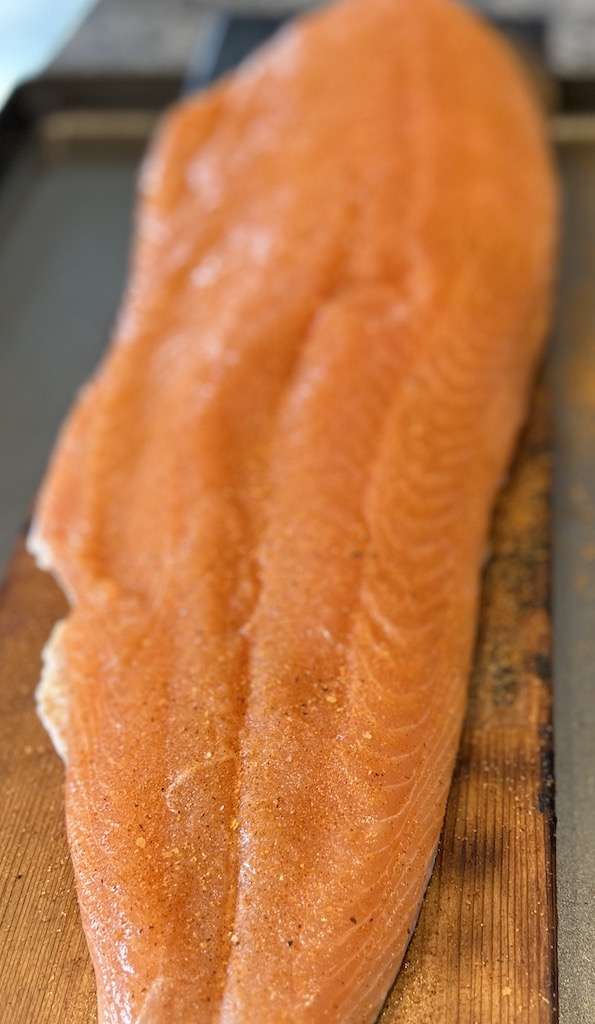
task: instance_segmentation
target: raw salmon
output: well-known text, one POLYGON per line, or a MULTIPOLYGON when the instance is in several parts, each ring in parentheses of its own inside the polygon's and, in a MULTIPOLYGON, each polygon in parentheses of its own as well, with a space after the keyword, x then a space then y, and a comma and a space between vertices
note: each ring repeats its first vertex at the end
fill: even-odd
POLYGON ((229 79, 168 113, 143 172, 132 276, 112 347, 62 432, 40 500, 30 545, 70 598, 71 612, 50 640, 38 702, 66 761, 67 824, 83 921, 97 977, 100 1022, 104 1024, 288 1024, 373 1022, 401 963, 433 863, 461 729, 490 511, 517 438, 547 321, 555 239, 556 191, 539 118, 514 58, 488 28, 450 0, 349 0, 298 22, 229 79))

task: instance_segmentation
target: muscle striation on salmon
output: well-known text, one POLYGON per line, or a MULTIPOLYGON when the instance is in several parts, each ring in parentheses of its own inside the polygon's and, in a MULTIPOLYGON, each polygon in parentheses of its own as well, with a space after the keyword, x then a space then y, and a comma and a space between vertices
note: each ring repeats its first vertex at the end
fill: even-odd
POLYGON ((348 0, 296 23, 236 73, 167 114, 143 172, 131 280, 110 351, 63 428, 39 501, 30 547, 64 587, 72 609, 50 640, 38 703, 66 763, 67 824, 84 927, 95 968, 101 1024, 363 1024, 374 1021, 401 963, 433 863, 463 719, 491 507, 513 451, 547 324, 556 233, 556 191, 540 118, 512 54, 477 18, 449 0, 348 0))

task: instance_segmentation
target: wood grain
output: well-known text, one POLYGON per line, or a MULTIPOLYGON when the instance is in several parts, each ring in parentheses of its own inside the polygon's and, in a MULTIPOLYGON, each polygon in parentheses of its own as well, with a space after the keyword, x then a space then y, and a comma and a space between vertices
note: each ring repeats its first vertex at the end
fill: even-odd
POLYGON ((549 606, 550 556, 549 520, 551 461, 549 438, 549 401, 543 387, 536 394, 531 418, 507 488, 498 502, 492 534, 492 556, 485 575, 480 626, 469 706, 438 856, 417 927, 404 964, 381 1019, 381 1024, 551 1024, 557 1020, 557 984, 552 707, 550 664, 551 642, 549 606))
POLYGON ((34 712, 33 695, 40 671, 40 653, 54 622, 62 617, 66 609, 64 598, 49 576, 36 570, 21 541, 15 553, 0 599, 0 1020, 5 1024, 87 1024, 95 1019, 95 999, 93 978, 80 925, 63 823, 62 766, 34 712))
MULTIPOLYGON (((486 574, 479 639, 468 714, 436 866, 405 963, 380 1020, 384 1024, 552 1024, 556 1019, 556 965, 554 829, 551 718, 548 524, 550 459, 546 395, 540 390, 511 481, 500 499, 493 531, 493 555, 486 574)), ((50 578, 36 570, 21 543, 15 554, 0 602, 0 1018, 4 1024, 89 1024, 96 1019, 93 978, 80 926, 63 826, 62 768, 35 716, 32 694, 39 674, 40 652, 53 623, 65 613, 64 600, 50 578)))

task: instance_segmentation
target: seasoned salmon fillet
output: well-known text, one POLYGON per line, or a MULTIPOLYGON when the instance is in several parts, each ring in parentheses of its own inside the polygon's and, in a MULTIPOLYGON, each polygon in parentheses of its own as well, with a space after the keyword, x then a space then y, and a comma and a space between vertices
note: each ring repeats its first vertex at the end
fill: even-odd
POLYGON ((492 505, 511 458, 547 325, 556 234, 556 191, 540 118, 513 55, 478 19, 450 0, 348 0, 294 23, 272 44, 211 90, 180 103, 165 117, 142 173, 131 277, 112 345, 62 430, 40 498, 29 544, 67 593, 72 610, 50 638, 38 697, 40 710, 66 763, 66 815, 83 922, 96 974, 100 1023, 111 1024, 366 1024, 374 1021, 397 973, 431 872, 461 730, 492 505))

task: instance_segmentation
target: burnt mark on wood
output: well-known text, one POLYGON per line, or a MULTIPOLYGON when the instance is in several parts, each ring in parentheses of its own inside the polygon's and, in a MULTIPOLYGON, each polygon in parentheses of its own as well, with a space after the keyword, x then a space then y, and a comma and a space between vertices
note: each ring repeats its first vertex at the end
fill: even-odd
POLYGON ((514 704, 517 697, 519 685, 518 673, 515 667, 503 660, 500 660, 495 652, 491 669, 491 692, 493 704, 497 707, 509 707, 514 704))
POLYGON ((552 723, 544 723, 539 727, 540 751, 540 782, 537 805, 540 813, 555 817, 555 787, 553 731, 552 723))
POLYGON ((535 675, 543 682, 549 686, 551 683, 552 674, 550 654, 540 651, 532 655, 531 668, 535 675))

